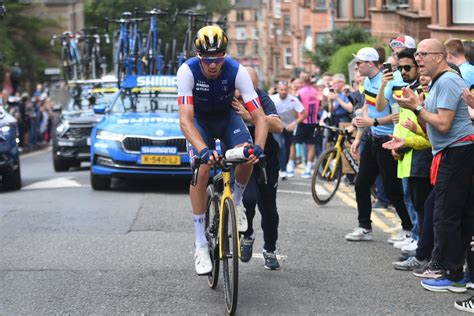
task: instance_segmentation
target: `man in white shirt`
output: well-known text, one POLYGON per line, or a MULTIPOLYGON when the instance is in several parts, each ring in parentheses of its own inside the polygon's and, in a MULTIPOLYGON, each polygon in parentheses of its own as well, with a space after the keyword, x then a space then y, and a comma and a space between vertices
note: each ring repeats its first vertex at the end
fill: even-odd
POLYGON ((280 163, 280 177, 283 181, 289 176, 294 176, 287 173, 286 167, 288 162, 290 152, 290 148, 293 138, 293 133, 297 125, 303 121, 307 117, 307 113, 305 112, 304 107, 297 97, 289 94, 289 87, 287 81, 280 81, 277 88, 278 93, 271 96, 271 98, 275 105, 278 114, 285 128, 281 134, 273 134, 280 147, 279 157, 280 163))

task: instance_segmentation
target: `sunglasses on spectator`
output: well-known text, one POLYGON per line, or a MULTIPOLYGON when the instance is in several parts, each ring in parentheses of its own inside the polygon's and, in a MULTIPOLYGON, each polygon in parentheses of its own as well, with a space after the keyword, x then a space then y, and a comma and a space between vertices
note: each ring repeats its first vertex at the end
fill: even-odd
POLYGON ((279 81, 278 84, 281 85, 288 85, 288 82, 286 81, 279 81))
POLYGON ((400 65, 399 67, 398 65, 398 70, 401 72, 403 69, 405 72, 409 72, 412 68, 412 67, 416 67, 418 66, 406 65, 400 65))
POLYGON ((200 59, 199 60, 208 65, 213 64, 211 63, 219 64, 223 63, 225 59, 226 55, 217 57, 208 57, 202 56, 199 54, 196 56, 200 59))
POLYGON ((414 53, 414 57, 416 58, 417 57, 423 58, 422 59, 426 57, 430 54, 443 54, 443 52, 418 52, 418 51, 414 53))
POLYGON ((399 41, 393 40, 390 41, 390 46, 392 49, 397 48, 404 48, 405 46, 405 44, 399 41))

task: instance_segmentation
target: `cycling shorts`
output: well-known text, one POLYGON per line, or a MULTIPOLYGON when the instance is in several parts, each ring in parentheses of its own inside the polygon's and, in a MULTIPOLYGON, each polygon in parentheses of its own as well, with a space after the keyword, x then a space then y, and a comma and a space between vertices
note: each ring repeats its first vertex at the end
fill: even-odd
MULTIPOLYGON (((216 149, 216 144, 215 139, 219 139, 223 148, 233 148, 237 145, 242 144, 246 142, 252 144, 253 140, 247 127, 242 119, 235 111, 232 110, 223 117, 215 118, 194 118, 194 125, 209 149, 216 149)), ((198 152, 188 141, 188 153, 191 161, 198 152)))
POLYGON ((294 142, 296 143, 315 144, 317 135, 315 137, 314 132, 314 131, 317 125, 315 124, 307 124, 301 123, 297 126, 294 137, 294 142))

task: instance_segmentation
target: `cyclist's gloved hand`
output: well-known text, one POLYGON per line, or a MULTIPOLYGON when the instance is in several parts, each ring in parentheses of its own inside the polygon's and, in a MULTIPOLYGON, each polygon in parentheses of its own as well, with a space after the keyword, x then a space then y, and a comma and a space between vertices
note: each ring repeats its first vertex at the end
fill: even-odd
POLYGON ((200 151, 198 155, 200 159, 203 164, 207 164, 209 161, 211 156, 213 156, 213 151, 206 147, 200 151))
POLYGON ((263 155, 264 151, 259 145, 254 145, 253 150, 254 151, 253 154, 255 157, 259 158, 263 155))

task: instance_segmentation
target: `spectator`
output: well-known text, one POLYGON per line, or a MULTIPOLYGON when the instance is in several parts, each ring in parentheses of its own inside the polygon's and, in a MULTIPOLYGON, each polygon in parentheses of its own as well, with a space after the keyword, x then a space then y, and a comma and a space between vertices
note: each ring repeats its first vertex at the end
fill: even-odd
MULTIPOLYGON (((421 75, 426 75, 433 78, 430 91, 424 103, 411 89, 404 89, 402 98, 395 97, 399 104, 405 108, 413 110, 420 120, 425 121, 428 136, 433 146, 432 152, 434 156, 431 172, 431 182, 434 186, 434 210, 433 214, 435 247, 431 256, 439 259, 446 272, 439 278, 423 280, 421 284, 426 289, 439 292, 449 290, 457 292, 466 291, 466 282, 464 278, 463 265, 465 258, 465 253, 474 228, 474 208, 469 203, 472 184, 471 180, 474 173, 474 128, 469 117, 467 105, 461 97, 461 90, 466 87, 465 81, 457 74, 451 71, 447 61, 447 50, 441 41, 433 39, 427 39, 420 42, 415 56, 421 75)), ((472 260, 468 260, 468 265, 470 277, 474 277, 474 266, 472 260)))
POLYGON ((339 123, 349 123, 351 120, 351 116, 353 109, 353 104, 354 100, 352 95, 351 97, 349 86, 345 87, 345 76, 342 74, 334 74, 332 80, 333 80, 332 89, 327 97, 330 101, 330 111, 332 115, 333 119, 333 125, 339 128, 339 123))
POLYGON ((308 149, 305 170, 301 177, 306 178, 311 178, 311 172, 315 156, 319 156, 322 150, 322 138, 318 135, 314 136, 314 131, 318 122, 318 115, 320 106, 320 102, 317 90, 311 85, 309 73, 301 73, 300 78, 304 85, 303 87, 298 90, 298 94, 308 116, 298 126, 295 133, 295 143, 306 144, 308 149))
POLYGON ((291 145, 293 142, 293 133, 297 126, 307 117, 307 113, 305 112, 304 107, 301 103, 298 98, 288 93, 289 88, 288 83, 284 81, 280 81, 278 85, 278 94, 271 96, 271 99, 275 105, 277 113, 279 115, 284 126, 284 129, 282 133, 277 133, 273 134, 280 147, 279 151, 280 177, 284 181, 287 177, 287 164, 289 160, 290 150, 291 145))
MULTIPOLYGON (((373 241, 370 216, 372 211, 370 195, 370 191, 378 174, 381 173, 385 190, 396 210, 401 220, 403 230, 408 234, 413 227, 403 201, 403 192, 401 182, 396 176, 397 165, 388 151, 382 148, 382 144, 390 139, 388 135, 393 133, 393 124, 389 109, 379 112, 375 108, 377 95, 382 79, 382 74, 378 66, 379 55, 375 49, 370 47, 366 47, 359 50, 355 56, 357 60, 356 64, 361 75, 367 76, 364 83, 364 87, 366 103, 363 110, 365 116, 356 118, 357 126, 363 128, 370 127, 370 134, 361 154, 359 171, 355 184, 359 226, 350 233, 345 236, 346 240, 353 241, 373 241)), ((350 151, 357 155, 362 133, 359 129, 350 151)))

